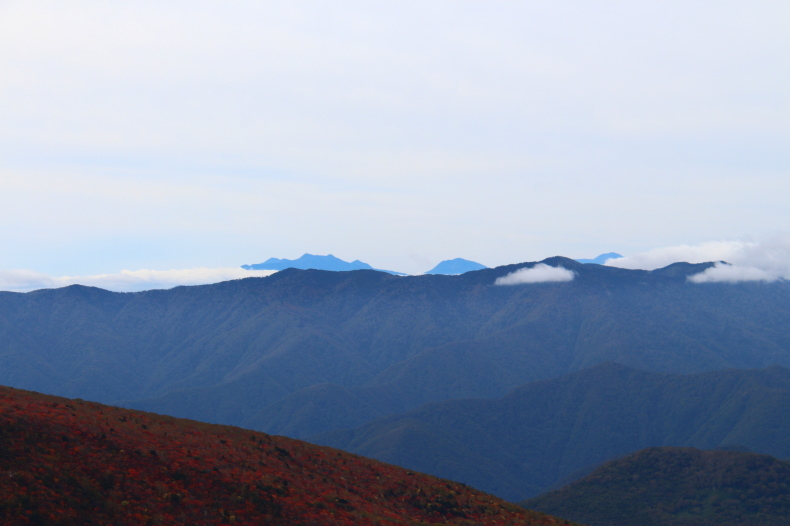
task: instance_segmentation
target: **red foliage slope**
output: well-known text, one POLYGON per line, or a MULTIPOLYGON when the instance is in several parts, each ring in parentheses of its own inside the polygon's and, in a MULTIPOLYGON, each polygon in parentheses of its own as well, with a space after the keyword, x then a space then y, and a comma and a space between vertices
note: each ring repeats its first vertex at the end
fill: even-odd
POLYGON ((410 525, 429 524, 468 525, 565 525, 570 523, 534 512, 530 512, 468 487, 325 447, 228 426, 219 426, 0 387, 0 525, 165 525, 174 524, 303 525, 410 525))

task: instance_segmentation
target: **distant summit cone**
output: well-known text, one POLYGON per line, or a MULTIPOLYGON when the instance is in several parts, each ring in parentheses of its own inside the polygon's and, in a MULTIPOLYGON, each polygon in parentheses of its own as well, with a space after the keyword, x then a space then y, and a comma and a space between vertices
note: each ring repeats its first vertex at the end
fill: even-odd
POLYGON ((373 269, 369 264, 356 260, 352 262, 346 262, 330 254, 325 256, 306 253, 299 258, 294 260, 275 258, 271 258, 262 263, 249 265, 243 265, 242 268, 249 270, 283 270, 287 268, 328 270, 335 271, 344 271, 366 269, 373 269))
POLYGON ((336 257, 331 254, 327 255, 314 255, 306 253, 299 258, 294 260, 275 258, 271 258, 262 263, 242 266, 245 270, 283 270, 287 268, 293 268, 305 270, 310 269, 333 271, 376 270, 398 275, 404 275, 397 272, 387 270, 375 269, 370 265, 359 260, 355 260, 352 262, 347 262, 336 257))
POLYGON ((456 275, 472 271, 487 269, 488 267, 476 262, 460 258, 456 258, 451 260, 446 260, 441 262, 433 268, 424 274, 433 274, 456 275))
POLYGON ((616 259, 623 258, 623 256, 617 253, 611 252, 610 253, 602 254, 593 259, 577 259, 576 261, 580 263, 587 264, 599 264, 603 265, 607 260, 612 259, 616 259))

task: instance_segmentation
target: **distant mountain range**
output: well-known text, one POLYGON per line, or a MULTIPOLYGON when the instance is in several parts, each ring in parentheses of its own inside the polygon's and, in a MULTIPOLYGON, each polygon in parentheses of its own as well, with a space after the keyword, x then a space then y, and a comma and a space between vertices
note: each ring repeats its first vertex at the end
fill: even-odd
MULTIPOLYGON (((293 268, 305 270, 312 269, 316 270, 339 271, 368 270, 377 270, 395 275, 405 276, 406 274, 389 270, 375 269, 370 265, 359 260, 347 262, 330 254, 325 256, 306 253, 299 258, 292 260, 273 257, 262 263, 249 265, 242 265, 242 268, 249 270, 283 270, 289 268, 293 268)), ((487 269, 488 267, 479 263, 461 258, 457 258, 443 261, 424 274, 457 275, 472 271, 487 269)), ((574 261, 585 264, 603 264, 609 259, 615 259, 624 257, 619 254, 612 252, 606 254, 602 254, 593 259, 579 259, 574 261)))
POLYGON ((252 421, 259 430, 284 432, 262 415, 269 415, 299 437, 363 423, 350 415, 371 418, 413 409, 426 402, 465 397, 497 397, 526 382, 559 376, 609 360, 642 369, 678 373, 736 367, 763 367, 776 363, 790 367, 790 283, 694 284, 685 279, 708 266, 679 264, 650 272, 581 264, 565 258, 550 258, 543 263, 572 270, 576 276, 571 282, 497 286, 495 280, 533 263, 470 272, 457 276, 428 275, 399 277, 371 270, 345 272, 287 269, 265 278, 251 278, 209 285, 119 294, 83 285, 21 293, 0 292, 0 384, 111 403, 127 401, 136 407, 220 423, 244 424, 252 421), (321 399, 317 406, 338 402, 324 429, 317 429, 307 406, 283 420, 282 405, 296 400, 321 399))
POLYGON ((460 258, 456 258, 451 260, 446 260, 441 262, 433 268, 424 274, 458 275, 467 272, 485 269, 489 268, 476 262, 460 258))
POLYGON ((639 451, 620 459, 611 461, 596 469, 592 474, 561 489, 521 503, 525 507, 551 513, 592 526, 761 526, 779 526, 790 524, 790 463, 765 455, 734 451, 702 451, 692 448, 656 447, 639 451))
POLYGON ((648 446, 692 446, 706 449, 735 445, 784 458, 790 456, 790 369, 778 366, 759 370, 729 370, 686 375, 672 375, 644 372, 609 362, 561 378, 530 383, 516 389, 503 398, 452 400, 430 404, 415 410, 374 420, 357 429, 336 431, 319 435, 308 440, 435 475, 457 480, 514 501, 534 496, 579 470, 648 446))
MULTIPOLYGON (((289 268, 293 268, 305 270, 311 269, 333 271, 377 270, 395 275, 405 276, 407 274, 388 270, 375 269, 370 265, 359 260, 347 262, 332 255, 321 256, 306 253, 296 260, 271 258, 262 263, 250 265, 242 265, 242 268, 249 270, 283 270, 289 268)), ((460 258, 443 261, 425 274, 435 274, 456 275, 471 271, 486 269, 487 267, 478 263, 460 258)))
POLYGON ((611 253, 602 254, 593 259, 577 259, 576 261, 580 263, 587 264, 598 264, 603 265, 607 260, 612 259, 616 259, 623 258, 623 256, 619 254, 614 252, 609 252, 611 253))
MULTIPOLYGON (((659 373, 691 373, 728 368, 759 368, 777 364, 790 367, 790 283, 692 283, 686 278, 712 265, 679 263, 651 272, 585 264, 561 257, 450 275, 395 276, 373 270, 335 272, 289 268, 264 278, 250 278, 209 285, 118 294, 91 287, 76 286, 23 293, 0 292, 0 384, 126 406, 216 423, 232 424, 300 438, 346 429, 359 429, 373 420, 414 411, 425 404, 463 398, 497 398, 529 382, 557 378, 607 361, 659 373), (572 281, 497 285, 499 279, 543 264, 571 272, 572 281)), ((521 499, 553 483, 550 476, 535 475, 536 482, 495 491, 521 499)), ((564 461, 562 470, 610 459, 581 447, 564 461)), ((667 445, 634 441, 627 446, 667 445)), ((529 480, 509 475, 502 480, 529 480)))
POLYGON ((395 275, 406 275, 402 273, 387 270, 375 269, 370 265, 359 260, 351 262, 347 262, 336 257, 330 254, 325 256, 306 253, 299 258, 294 260, 274 258, 271 258, 262 263, 249 265, 242 265, 242 268, 249 270, 283 270, 288 268, 292 268, 306 270, 311 269, 333 271, 376 270, 395 275))

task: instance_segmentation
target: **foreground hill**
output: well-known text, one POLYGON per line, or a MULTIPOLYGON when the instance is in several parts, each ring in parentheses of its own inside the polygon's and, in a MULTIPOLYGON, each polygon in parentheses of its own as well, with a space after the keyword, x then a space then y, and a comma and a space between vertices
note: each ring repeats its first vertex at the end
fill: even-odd
POLYGON ((116 525, 173 524, 206 525, 231 523, 245 525, 415 525, 421 524, 474 525, 558 525, 570 523, 520 508, 467 487, 331 449, 233 427, 217 426, 0 387, 0 524, 62 526, 111 523, 116 525))
POLYGON ((725 368, 751 368, 790 363, 790 283, 690 284, 686 276, 703 271, 708 265, 677 264, 650 272, 581 264, 567 258, 550 258, 543 263, 573 271, 573 281, 502 286, 496 280, 533 263, 468 272, 459 276, 431 275, 399 277, 371 270, 345 272, 287 269, 265 278, 252 278, 216 284, 132 293, 116 293, 80 286, 26 293, 0 293, 0 384, 114 404, 217 423, 231 424, 298 437, 359 425, 378 417, 413 409, 428 402, 467 397, 497 397, 526 382, 561 376, 608 360, 658 372, 684 373, 725 368))
POLYGON ((610 362, 557 379, 528 383, 500 399, 466 399, 430 404, 408 413, 381 418, 355 429, 336 431, 312 437, 312 441, 466 483, 515 502, 539 494, 579 470, 649 446, 692 446, 707 449, 736 445, 783 458, 790 457, 790 370, 777 366, 761 370, 731 370, 685 375, 672 375, 643 372, 610 362))
POLYGON ((524 502, 524 506, 557 514, 594 526, 782 526, 790 524, 790 464, 766 455, 729 451, 702 451, 691 448, 650 448, 602 465, 588 476, 561 489, 524 502))

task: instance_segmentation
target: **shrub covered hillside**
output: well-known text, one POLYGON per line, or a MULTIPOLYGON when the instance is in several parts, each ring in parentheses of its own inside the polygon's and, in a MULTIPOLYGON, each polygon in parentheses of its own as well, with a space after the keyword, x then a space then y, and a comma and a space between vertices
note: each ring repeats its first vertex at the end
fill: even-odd
POLYGON ((294 440, 236 428, 208 424, 0 387, 0 525, 166 525, 170 524, 309 525, 447 524, 452 525, 558 525, 570 523, 534 512, 530 512, 463 485, 412 472, 355 455, 294 440))

